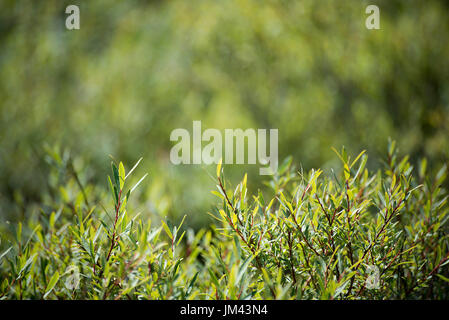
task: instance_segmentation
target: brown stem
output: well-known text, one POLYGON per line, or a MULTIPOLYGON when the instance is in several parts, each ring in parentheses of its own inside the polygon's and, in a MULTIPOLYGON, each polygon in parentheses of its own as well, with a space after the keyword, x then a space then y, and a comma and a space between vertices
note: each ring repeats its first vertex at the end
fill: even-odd
MULTIPOLYGON (((118 197, 118 201, 115 207, 115 218, 113 226, 113 233, 111 239, 111 245, 108 252, 106 259, 106 263, 108 262, 111 256, 112 252, 112 251, 116 245, 116 226, 118 219, 120 210, 121 202, 121 198, 122 190, 120 190, 119 193, 118 197)), ((102 276, 103 272, 103 270, 101 270, 100 277, 102 276)))

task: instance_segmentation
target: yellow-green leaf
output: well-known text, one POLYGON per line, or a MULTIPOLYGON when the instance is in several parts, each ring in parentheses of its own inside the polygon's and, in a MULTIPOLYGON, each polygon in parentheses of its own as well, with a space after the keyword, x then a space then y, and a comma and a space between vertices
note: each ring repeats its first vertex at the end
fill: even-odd
POLYGON ((54 275, 51 278, 49 282, 45 291, 46 291, 44 298, 46 298, 51 292, 58 281, 59 279, 59 272, 56 271, 54 275))
POLYGON ((165 222, 163 221, 161 221, 164 229, 169 237, 169 238, 173 240, 173 236, 169 228, 165 222))
POLYGON ((119 167, 119 173, 120 185, 120 189, 123 189, 124 184, 125 180, 125 170, 122 162, 120 162, 119 167))

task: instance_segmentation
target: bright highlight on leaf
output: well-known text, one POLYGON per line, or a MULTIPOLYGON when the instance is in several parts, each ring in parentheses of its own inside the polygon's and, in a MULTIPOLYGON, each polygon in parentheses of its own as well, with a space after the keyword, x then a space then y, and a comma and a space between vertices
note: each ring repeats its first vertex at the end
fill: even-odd
POLYGON ((45 292, 46 290, 45 296, 44 294, 44 299, 49 295, 55 286, 59 279, 59 272, 56 271, 52 277, 51 278, 47 286, 45 292))
POLYGON ((122 190, 125 182, 125 170, 122 162, 120 162, 119 166, 119 170, 120 186, 120 190, 122 190))

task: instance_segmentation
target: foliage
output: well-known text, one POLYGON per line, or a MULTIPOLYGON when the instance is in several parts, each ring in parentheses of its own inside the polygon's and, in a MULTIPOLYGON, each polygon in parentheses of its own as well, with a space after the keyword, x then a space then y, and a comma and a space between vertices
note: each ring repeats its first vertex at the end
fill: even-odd
MULTIPOLYGON (((290 160, 285 163, 279 174, 270 184, 276 196, 267 203, 261 193, 249 200, 247 196, 246 176, 232 194, 226 190, 219 176, 219 197, 223 199, 223 207, 219 211, 223 238, 230 238, 229 242, 218 247, 224 250, 234 241, 239 253, 235 259, 242 261, 252 261, 245 277, 245 281, 252 279, 249 284, 235 282, 234 291, 230 290, 227 297, 260 297, 314 299, 342 299, 447 298, 449 293, 447 285, 448 268, 441 268, 449 263, 447 191, 441 188, 447 174, 446 165, 430 180, 426 175, 426 160, 421 163, 419 180, 412 178, 413 170, 406 157, 399 161, 394 151, 394 142, 390 146, 385 170, 371 175, 365 167, 368 158, 363 152, 353 160, 343 151, 337 154, 343 164, 344 169, 341 175, 322 179, 322 170, 313 170, 305 175, 302 171, 297 174, 290 168, 290 160)), ((228 285, 243 268, 231 263, 229 272, 224 272, 228 285)))
POLYGON ((2 255, 7 268, 2 270, 2 295, 9 298, 24 298, 39 299, 54 298, 77 299, 104 299, 137 296, 144 299, 158 299, 167 297, 180 298, 187 298, 190 293, 178 284, 180 259, 176 254, 176 249, 184 234, 179 235, 177 231, 182 225, 171 227, 164 226, 169 234, 169 242, 160 241, 162 227, 152 228, 151 222, 139 218, 139 214, 130 217, 126 208, 131 194, 146 176, 142 177, 131 189, 127 185, 128 177, 140 161, 126 174, 122 163, 112 163, 112 177, 107 177, 113 202, 112 210, 102 207, 103 212, 95 206, 89 207, 83 187, 73 203, 68 199, 66 190, 61 187, 62 198, 70 201, 49 214, 41 213, 36 221, 27 223, 31 232, 26 240, 22 235, 22 224, 18 223, 15 245, 2 255))
POLYGON ((217 168, 217 190, 212 192, 221 200, 218 206, 211 214, 218 222, 210 228, 197 231, 185 228, 184 219, 176 224, 163 220, 158 225, 134 211, 132 197, 145 176, 132 185, 131 175, 141 160, 127 172, 122 162, 112 162, 112 175, 108 178, 110 205, 103 206, 101 187, 82 186, 70 159, 52 152, 49 156, 54 160, 53 172, 69 174, 65 179, 61 179, 57 194, 50 197, 39 213, 9 227, 13 232, 2 231, 2 250, 0 254, 0 298, 5 299, 423 299, 448 299, 449 264, 448 213, 448 193, 443 186, 448 170, 445 165, 434 175, 429 170, 425 159, 415 171, 406 157, 398 158, 394 142, 390 142, 384 170, 371 174, 366 167, 367 157, 363 151, 353 160, 344 150, 336 153, 343 165, 343 172, 326 175, 321 169, 305 172, 294 168, 291 158, 287 158, 268 184, 272 191, 270 198, 260 192, 249 196, 247 176, 232 190, 226 181, 221 163, 217 168))

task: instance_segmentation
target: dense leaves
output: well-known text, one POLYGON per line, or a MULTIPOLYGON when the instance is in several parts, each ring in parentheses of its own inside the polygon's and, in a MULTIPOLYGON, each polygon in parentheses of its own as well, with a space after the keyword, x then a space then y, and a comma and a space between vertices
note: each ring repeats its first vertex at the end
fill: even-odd
POLYGON ((233 189, 227 184, 221 162, 216 171, 217 190, 212 191, 221 202, 210 214, 218 224, 196 232, 186 227, 185 218, 177 223, 163 220, 153 223, 146 214, 136 213, 131 204, 137 186, 148 180, 139 179, 136 184, 130 183, 131 175, 141 160, 128 173, 122 163, 112 162, 112 174, 108 179, 110 205, 103 205, 101 187, 83 187, 71 162, 55 153, 48 155, 54 159, 53 170, 59 174, 68 167, 73 168, 69 179, 61 179, 58 191, 40 211, 22 223, 10 225, 11 232, 2 232, 2 250, 0 254, 0 298, 5 299, 421 299, 449 299, 449 258, 447 190, 442 187, 447 175, 447 169, 444 165, 435 175, 428 171, 425 159, 415 171, 406 158, 399 159, 394 145, 391 141, 383 170, 372 174, 366 167, 367 155, 363 152, 353 159, 343 150, 335 153, 342 163, 343 171, 326 173, 319 169, 306 172, 294 168, 291 158, 286 159, 272 179, 267 183, 272 190, 271 196, 260 193, 249 195, 247 176, 233 189))
MULTIPOLYGON (((383 299, 408 298, 448 298, 449 290, 447 285, 449 249, 447 222, 448 218, 447 193, 441 186, 448 172, 445 166, 431 180, 426 174, 426 160, 421 163, 419 180, 412 177, 413 170, 406 157, 399 161, 391 143, 385 170, 371 175, 365 167, 367 156, 362 153, 353 160, 344 151, 337 153, 345 170, 338 176, 334 174, 324 179, 322 170, 313 170, 309 173, 295 172, 288 161, 270 184, 276 196, 267 203, 261 194, 251 198, 247 196, 246 177, 233 192, 226 191, 219 177, 219 195, 223 200, 223 208, 219 210, 219 219, 223 225, 221 231, 224 238, 231 238, 228 242, 217 243, 218 248, 229 251, 230 243, 234 242, 238 252, 235 261, 227 266, 232 271, 222 271, 227 277, 222 281, 231 287, 224 297, 258 297, 315 299, 354 298, 383 299), (245 272, 252 276, 249 283, 234 283, 233 273, 242 272, 237 262, 251 259, 251 266, 245 272), (234 286, 240 291, 231 291, 234 286)), ((228 258, 236 253, 227 253, 228 258)))

